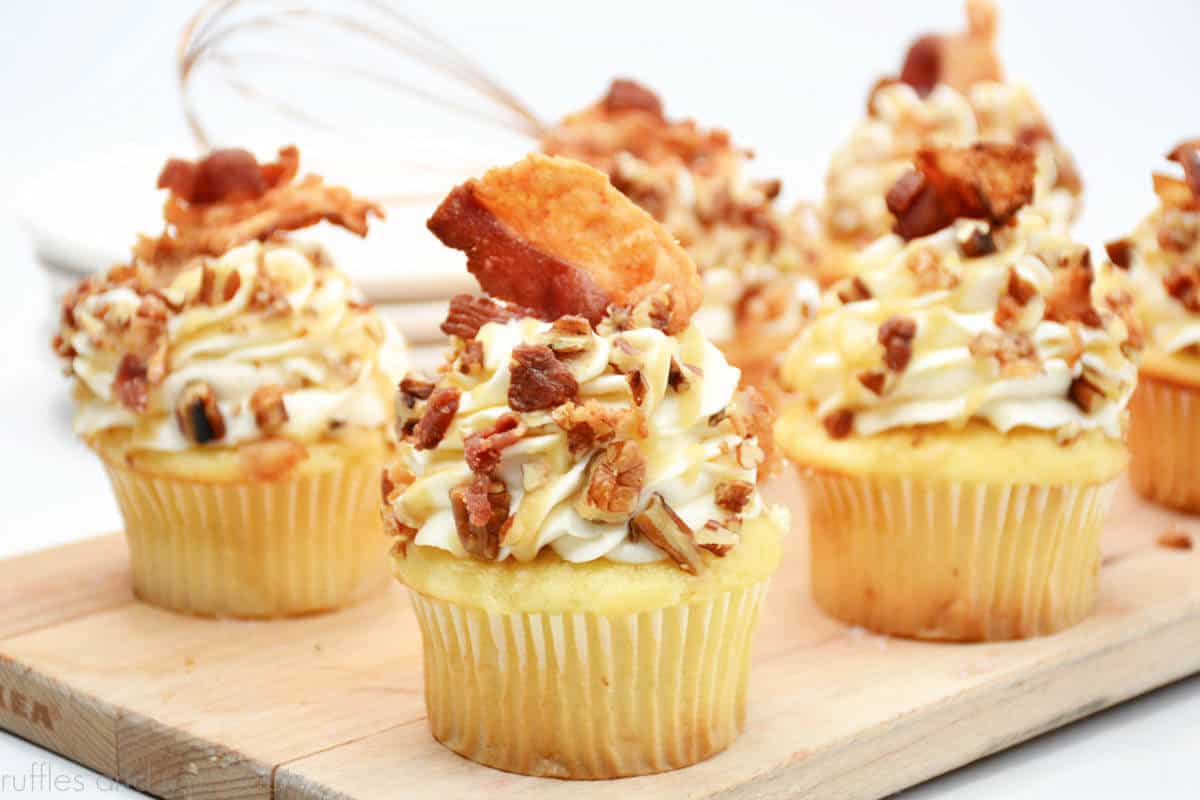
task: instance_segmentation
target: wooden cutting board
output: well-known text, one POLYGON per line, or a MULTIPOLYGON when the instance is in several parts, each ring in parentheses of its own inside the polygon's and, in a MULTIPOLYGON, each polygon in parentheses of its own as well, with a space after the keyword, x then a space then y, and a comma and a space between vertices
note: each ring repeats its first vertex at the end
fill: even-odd
MULTIPOLYGON (((512 775, 470 764, 432 741, 424 721, 419 631, 404 592, 396 586, 345 612, 274 624, 186 619, 140 604, 130 595, 126 546, 116 534, 0 562, 0 726, 136 788, 164 797, 259 798, 570 798, 686 797, 763 798, 806 796, 861 798, 886 795, 1200 670, 1200 552, 1160 545, 1159 536, 1171 529, 1200 538, 1200 519, 1180 517, 1142 503, 1122 485, 1106 538, 1100 605, 1091 620, 1059 636, 1013 644, 948 645, 884 639, 837 624, 816 611, 808 599, 806 538, 799 512, 783 568, 772 584, 756 644, 747 730, 731 749, 707 762, 675 773, 581 785, 512 775)), ((798 496, 790 478, 769 489, 778 499, 798 496)))

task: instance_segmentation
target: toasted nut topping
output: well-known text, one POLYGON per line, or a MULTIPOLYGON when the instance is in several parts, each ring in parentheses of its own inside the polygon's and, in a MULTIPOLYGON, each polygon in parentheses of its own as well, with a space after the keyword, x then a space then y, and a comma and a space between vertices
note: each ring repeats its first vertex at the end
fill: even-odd
POLYGON ((464 294, 458 294, 450 300, 447 316, 441 326, 442 332, 448 336, 457 336, 466 340, 473 340, 484 325, 491 322, 502 323, 528 316, 536 316, 532 311, 510 304, 503 304, 491 299, 464 294))
POLYGON ((926 35, 917 39, 909 49, 900 72, 900 80, 911 86, 924 98, 939 84, 945 84, 965 94, 976 84, 984 81, 999 82, 1004 78, 995 49, 996 11, 993 4, 984 0, 970 0, 967 4, 967 30, 963 33, 947 35, 926 35))
POLYGON ((218 407, 215 394, 210 386, 203 382, 192 382, 181 392, 175 410, 177 425, 187 439, 196 444, 203 444, 223 438, 226 431, 224 419, 218 407))
POLYGON ((1156 542, 1158 546, 1170 549, 1189 551, 1193 549, 1193 540, 1190 534, 1177 528, 1172 528, 1163 532, 1157 537, 1156 542))
POLYGON ((916 322, 912 318, 895 316, 888 319, 881 325, 878 331, 878 341, 884 348, 883 362, 888 368, 896 372, 904 371, 912 357, 912 344, 917 332, 916 322))
POLYGON ((511 380, 508 395, 509 404, 514 410, 522 412, 551 409, 575 397, 578 392, 578 383, 567 367, 561 362, 550 348, 543 345, 518 345, 512 352, 511 380))
POLYGON ((553 410, 552 417, 556 425, 566 432, 570 453, 576 457, 607 444, 613 440, 619 430, 628 423, 630 412, 626 410, 607 408, 591 399, 582 404, 571 402, 564 403, 553 410))
POLYGON ((479 375, 483 371, 485 355, 483 345, 480 341, 474 339, 467 342, 459 359, 459 370, 462 375, 479 375))
POLYGON ((260 430, 269 433, 275 432, 288 421, 288 416, 284 402, 285 388, 277 384, 260 386, 252 395, 250 401, 250 406, 255 416, 256 422, 260 430))
POLYGON ((1187 184, 1191 191, 1194 198, 1200 199, 1200 139, 1194 139, 1179 143, 1167 156, 1168 160, 1178 163, 1183 167, 1187 184))
POLYGON ((308 457, 308 452, 302 445, 287 438, 274 437, 238 445, 239 462, 243 473, 256 480, 273 480, 284 476, 294 467, 308 457))
MULTIPOLYGON (((761 452, 758 461, 762 463, 764 468, 759 471, 758 478, 760 482, 772 475, 779 465, 779 460, 774 441, 774 425, 776 418, 776 412, 761 391, 751 385, 739 392, 735 399, 735 410, 728 416, 737 434, 747 439, 753 438, 761 452)), ((739 463, 743 462, 739 451, 739 463)), ((748 444, 744 442, 739 447, 748 444)))
POLYGON ((1055 271, 1053 288, 1046 299, 1045 319, 1062 323, 1077 321, 1088 327, 1097 328, 1102 327, 1103 321, 1098 310, 1093 305, 1091 292, 1094 276, 1090 260, 1090 251, 1084 248, 1077 254, 1065 260, 1055 271))
POLYGON ((829 436, 834 439, 840 439, 848 437, 853 430, 854 412, 849 409, 844 408, 833 411, 823 418, 822 422, 829 436))
POLYGON ((1039 373, 1041 368, 1032 339, 1025 333, 983 331, 972 339, 968 346, 970 354, 977 358, 995 358, 1000 366, 1001 374, 1007 377, 1028 377, 1039 373))
POLYGON ((632 372, 627 375, 627 381, 629 385, 633 401, 635 405, 640 406, 644 403, 648 389, 646 382, 640 370, 632 372))
POLYGON ((646 509, 631 519, 630 524, 631 538, 643 537, 665 552, 683 571, 693 575, 698 575, 703 571, 705 566, 691 529, 674 511, 658 493, 654 493, 646 509))
POLYGON ((644 211, 611 186, 605 175, 580 162, 534 154, 510 167, 495 169, 454 189, 429 220, 428 227, 447 245, 468 253, 468 267, 489 295, 526 306, 546 320, 574 314, 598 324, 609 305, 633 307, 654 292, 669 287, 671 298, 669 333, 682 331, 702 301, 702 286, 694 264, 673 238, 644 211))
POLYGON ((878 370, 860 372, 857 377, 859 381, 863 386, 876 395, 882 395, 886 382, 886 374, 878 370))
POLYGON ((417 450, 424 450, 436 448, 449 428, 457 412, 460 400, 460 390, 452 386, 443 386, 434 390, 429 399, 424 412, 413 430, 414 445, 417 450))
POLYGON ((836 295, 842 303, 848 304, 872 299, 873 295, 869 288, 859 276, 855 276, 842 282, 836 290, 836 295))
POLYGON ((715 490, 716 505, 734 514, 740 513, 748 504, 753 494, 754 486, 748 482, 742 481, 731 481, 718 484, 715 490))
POLYGON ((577 511, 585 519, 598 522, 619 522, 630 518, 636 510, 646 475, 646 461, 636 441, 621 441, 609 444, 605 449, 596 455, 589 468, 586 487, 576 504, 577 511))
POLYGON ((1116 239, 1105 244, 1106 253, 1111 262, 1119 268, 1128 270, 1132 264, 1133 246, 1132 242, 1128 238, 1116 239))
POLYGON ((1105 397, 1103 391, 1086 377, 1082 376, 1073 380, 1068 391, 1069 398, 1085 413, 1091 413, 1105 397))
POLYGON ((997 248, 990 230, 982 230, 977 228, 972 230, 968 237, 960 243, 960 251, 967 258, 981 257, 995 253, 997 248))
POLYGON ((708 520, 702 528, 694 532, 694 538, 697 546, 721 558, 740 542, 740 535, 726 526, 714 520, 708 520))
POLYGON ((592 338, 592 328, 587 319, 579 316, 566 316, 558 319, 552 323, 550 331, 546 334, 544 343, 559 357, 573 355, 583 352, 590 346, 592 338))
POLYGON ((435 383, 423 380, 410 374, 405 376, 399 384, 399 392, 397 399, 400 405, 409 410, 414 409, 419 401, 428 399, 432 394, 435 388, 435 383))
POLYGON ((465 459, 470 469, 477 474, 491 474, 499 465, 504 449, 518 442, 526 434, 526 427, 517 414, 506 413, 499 417, 490 429, 470 434, 464 440, 465 459))
POLYGON ((1163 278, 1163 285, 1169 295, 1190 311, 1200 313, 1200 264, 1181 264, 1172 267, 1163 278))
POLYGON ((415 481, 415 475, 401 464, 397 463, 388 466, 381 472, 381 499, 384 504, 389 504, 403 493, 415 481))
POLYGON ((141 413, 145 411, 148 403, 149 393, 148 365, 132 353, 126 353, 118 364, 112 387, 113 398, 122 406, 135 413, 141 413))
POLYGON ((450 493, 451 505, 459 539, 465 551, 474 558, 485 560, 495 560, 499 553, 505 525, 509 518, 510 496, 504 482, 478 475, 474 480, 463 486, 453 488, 450 493))
POLYGON ((1037 294, 1036 286, 1030 282, 1021 277, 1014 267, 1010 267, 1004 294, 1000 296, 993 318, 994 323, 1003 330, 1014 330, 1020 328, 1023 315, 1023 310, 1037 294))

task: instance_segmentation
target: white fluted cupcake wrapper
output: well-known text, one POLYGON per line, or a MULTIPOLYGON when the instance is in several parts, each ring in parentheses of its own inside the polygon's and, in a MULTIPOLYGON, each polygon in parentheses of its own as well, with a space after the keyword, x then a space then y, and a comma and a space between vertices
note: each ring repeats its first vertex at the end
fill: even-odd
POLYGON ((1131 419, 1129 443, 1131 453, 1130 474, 1132 484, 1139 493, 1157 503, 1190 513, 1200 513, 1200 392, 1142 374, 1130 404, 1131 419))
POLYGON ((696 763, 724 749, 736 738, 744 722, 752 636, 767 581, 716 595, 701 603, 611 617, 586 612, 496 614, 411 592, 423 635, 427 708, 433 735, 446 746, 472 760, 507 771, 560 778, 600 779, 660 772, 696 763))

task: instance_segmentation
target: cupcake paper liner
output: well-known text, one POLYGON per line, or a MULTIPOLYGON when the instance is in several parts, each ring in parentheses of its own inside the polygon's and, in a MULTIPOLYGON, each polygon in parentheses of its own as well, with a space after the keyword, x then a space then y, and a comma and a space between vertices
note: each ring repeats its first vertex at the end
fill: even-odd
POLYGON ((378 514, 379 463, 348 463, 343 470, 261 482, 211 483, 148 475, 106 461, 106 468, 120 507, 130 550, 135 594, 147 602, 185 613, 225 617, 275 617, 301 614, 337 608, 381 585, 388 575, 387 543, 378 514))
POLYGON ((1134 488, 1149 500, 1190 513, 1200 513, 1200 392, 1180 385, 1156 379, 1143 373, 1130 403, 1131 419, 1129 443, 1131 453, 1130 476, 1134 488))
POLYGON ((513 773, 576 779, 603 779, 660 772, 694 764, 728 747, 744 725, 751 639, 767 584, 766 580, 697 603, 611 617, 587 612, 549 613, 495 613, 411 592, 424 639, 425 688, 430 726, 435 739, 466 758, 513 773))
POLYGON ((966 641, 1015 639, 1050 634, 1083 620, 1093 609, 1100 558, 1099 535, 1113 496, 1114 484, 1070 485, 988 484, 887 477, 857 477, 812 470, 806 477, 810 511, 813 597, 826 612, 841 620, 882 633, 926 639, 966 641))

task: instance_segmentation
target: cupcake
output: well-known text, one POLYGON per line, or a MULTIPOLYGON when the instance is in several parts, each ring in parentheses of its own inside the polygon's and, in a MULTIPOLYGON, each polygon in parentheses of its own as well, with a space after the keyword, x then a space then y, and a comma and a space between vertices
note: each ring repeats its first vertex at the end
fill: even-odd
POLYGON ((1190 513, 1200 513, 1200 139, 1182 143, 1167 156, 1184 167, 1185 178, 1155 173, 1153 182, 1160 205, 1127 237, 1106 244, 1110 268, 1105 274, 1110 291, 1105 300, 1117 308, 1131 304, 1134 314, 1144 327, 1148 343, 1140 368, 1138 387, 1131 403, 1130 451, 1132 457, 1130 471, 1133 486, 1148 499, 1190 513))
POLYGON ((817 603, 833 617, 886 634, 941 640, 999 640, 1049 634, 1082 620, 1093 607, 1100 554, 1098 536, 1112 496, 1111 483, 1128 461, 1123 435, 1127 403, 1135 385, 1137 340, 1124 309, 1097 308, 1092 299, 1093 272, 1088 248, 1073 242, 1035 203, 1035 153, 1021 144, 918 150, 915 165, 887 194, 897 213, 897 229, 852 258, 855 274, 826 292, 819 314, 785 356, 781 380, 799 399, 784 412, 775 432, 781 447, 801 468, 810 513, 812 590, 817 603))
POLYGON ((891 231, 894 219, 884 201, 888 188, 910 168, 913 155, 923 147, 967 146, 975 142, 1021 143, 1033 147, 1037 157, 1034 203, 1054 225, 1066 228, 1081 210, 1082 183, 1069 152, 1058 141, 1027 85, 1006 81, 994 48, 996 10, 987 0, 967 0, 968 31, 960 35, 922 35, 910 48, 898 76, 881 78, 869 94, 866 119, 859 123, 843 146, 837 150, 828 169, 821 217, 826 249, 820 270, 824 285, 847 275, 850 255, 891 231))
POLYGON ((434 738, 470 760, 511 772, 576 779, 612 778, 682 768, 728 747, 744 723, 751 637, 769 577, 779 563, 785 511, 765 506, 756 486, 770 442, 769 411, 753 388, 735 397, 739 375, 690 319, 702 298, 696 268, 667 232, 587 164, 536 154, 453 189, 428 223, 444 244, 467 253, 468 267, 490 297, 455 297, 442 329, 452 338, 447 360, 435 379, 406 376, 397 396, 399 457, 384 475, 382 517, 395 538, 395 575, 409 588, 423 634, 427 710, 434 738))
POLYGON ((803 204, 788 213, 777 206, 782 184, 779 180, 750 180, 745 171, 752 152, 735 146, 726 130, 704 130, 690 120, 668 121, 658 95, 631 80, 614 80, 605 97, 587 109, 567 117, 543 138, 544 152, 581 160, 608 174, 613 185, 649 213, 682 245, 700 270, 705 301, 695 317, 699 326, 754 383, 768 388, 778 357, 816 306, 818 290, 810 276, 819 258, 817 220, 813 209, 803 204))
POLYGON ((321 611, 345 605, 387 580, 387 545, 377 513, 377 478, 394 451, 391 417, 392 392, 407 368, 403 343, 317 245, 291 240, 285 232, 327 220, 361 236, 378 208, 311 174, 298 180, 299 152, 288 146, 273 163, 260 164, 245 150, 220 150, 195 163, 171 159, 159 177, 158 186, 169 190, 161 236, 141 238, 130 261, 84 281, 66 296, 54 346, 74 384, 75 430, 100 458, 110 478, 125 523, 135 593, 146 602, 189 614, 243 617, 272 617, 321 611))

